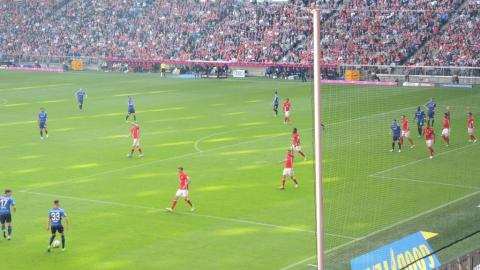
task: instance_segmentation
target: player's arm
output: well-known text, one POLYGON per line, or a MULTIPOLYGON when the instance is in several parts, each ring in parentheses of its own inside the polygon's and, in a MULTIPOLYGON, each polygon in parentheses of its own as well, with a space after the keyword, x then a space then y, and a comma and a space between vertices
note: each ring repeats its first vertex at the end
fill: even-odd
POLYGON ((11 203, 13 211, 15 214, 16 212, 16 205, 14 201, 13 200, 12 198, 12 205, 11 203))
POLYGON ((64 217, 65 225, 65 229, 68 230, 69 230, 70 224, 69 220, 67 216, 64 217))
POLYGON ((187 190, 189 190, 189 186, 191 182, 189 177, 187 175, 187 181, 186 186, 187 190))
POLYGON ((49 216, 47 224, 47 231, 50 229, 51 225, 51 220, 49 216))

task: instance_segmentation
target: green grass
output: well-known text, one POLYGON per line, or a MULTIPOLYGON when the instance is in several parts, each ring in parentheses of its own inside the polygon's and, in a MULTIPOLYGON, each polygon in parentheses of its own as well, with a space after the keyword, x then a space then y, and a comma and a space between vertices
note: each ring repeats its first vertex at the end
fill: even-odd
MULTIPOLYGON (((1 264, 16 269, 160 269, 313 269, 307 265, 315 263, 315 235, 313 161, 296 161, 296 171, 301 187, 296 191, 290 184, 284 192, 278 191, 282 167, 279 163, 290 144, 291 128, 272 116, 270 105, 274 88, 278 90, 282 98, 289 96, 293 102, 293 126, 300 128, 304 149, 312 158, 312 92, 310 84, 259 79, 235 80, 194 80, 164 79, 154 75, 130 74, 72 73, 61 74, 0 72, 1 143, 0 188, 11 187, 18 206, 12 242, 0 241, 1 264), (72 223, 71 230, 67 232, 67 252, 45 253, 49 235, 45 228, 48 211, 54 198, 59 198, 72 223), (129 93, 135 97, 139 123, 142 128, 142 143, 146 156, 142 159, 125 157, 132 141, 127 137, 129 126, 125 123, 126 97, 129 93), (191 196, 197 210, 193 215, 182 201, 175 214, 165 213, 162 209, 169 206, 178 184, 176 170, 181 164, 192 179, 191 196), (35 118, 40 106, 48 109, 50 138, 44 141, 39 139, 35 118), (73 94, 81 86, 89 93, 84 112, 78 112, 73 94)), ((440 232, 431 242, 434 247, 440 247, 479 227, 480 168, 476 166, 480 151, 478 145, 469 145, 466 140, 465 119, 466 105, 480 112, 480 89, 429 89, 390 87, 324 86, 322 94, 324 131, 325 245, 327 269, 348 269, 350 259, 418 230, 440 232), (435 145, 438 156, 433 160, 423 160, 427 155, 423 142, 416 138, 417 148, 399 153, 388 153, 390 139, 388 127, 392 118, 404 113, 413 114, 413 107, 426 101, 431 94, 435 96, 441 109, 450 104, 453 118, 452 144, 448 149, 439 142, 435 145)), ((440 261, 445 262, 477 246, 479 237, 466 241, 440 254, 440 261)))

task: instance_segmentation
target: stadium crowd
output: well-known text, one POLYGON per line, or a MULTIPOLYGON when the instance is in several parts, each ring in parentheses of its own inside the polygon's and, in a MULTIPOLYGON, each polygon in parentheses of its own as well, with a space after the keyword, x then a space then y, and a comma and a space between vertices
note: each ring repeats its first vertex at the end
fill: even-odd
MULTIPOLYGON (((291 0, 287 3, 259 3, 235 0, 209 1, 188 0, 184 1, 168 0, 161 1, 151 0, 52 0, 22 1, 9 0, 0 2, 0 55, 39 55, 125 58, 227 61, 273 63, 310 63, 312 59, 312 25, 308 7, 317 1, 304 0, 291 0)), ((426 42, 429 46, 420 50, 417 63, 451 65, 479 65, 479 3, 473 1, 458 12, 465 0, 349 0, 322 0, 320 4, 322 8, 322 59, 326 63, 371 64, 391 65, 403 63, 415 55, 426 42)))
POLYGON ((480 66, 480 1, 470 1, 464 9, 457 16, 453 18, 451 23, 447 25, 441 35, 438 35, 429 42, 428 46, 421 50, 419 57, 414 60, 417 63, 424 65, 446 66, 450 65, 459 66, 480 66))

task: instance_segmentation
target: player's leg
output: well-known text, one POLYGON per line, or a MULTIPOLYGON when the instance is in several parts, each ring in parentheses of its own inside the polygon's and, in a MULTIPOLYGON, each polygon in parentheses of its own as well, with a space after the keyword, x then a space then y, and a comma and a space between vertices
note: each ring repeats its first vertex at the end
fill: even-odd
POLYGON ((48 131, 46 127, 44 128, 45 136, 47 139, 48 137, 48 131))
POLYGON ((65 237, 64 230, 63 226, 60 226, 59 231, 59 232, 61 236, 62 248, 63 252, 65 249, 65 241, 66 243, 65 237))
POLYGON ((294 183, 295 188, 298 188, 298 182, 296 178, 292 172, 292 175, 290 177, 291 179, 294 183))
POLYGON ((431 127, 433 128, 435 120, 434 116, 433 115, 430 117, 431 121, 431 127))
POLYGON ((136 120, 136 113, 133 113, 133 116, 135 122, 136 120))
MULTIPOLYGON (((166 208, 167 211, 173 211, 176 205, 178 200, 178 196, 176 195, 173 200, 172 204, 171 204, 170 208, 166 208)), ((180 191, 177 191, 177 195, 179 192, 180 191)))
POLYGON ((6 238, 6 225, 5 227, 6 220, 6 216, 5 214, 1 214, 0 216, 0 220, 1 228, 3 235, 4 238, 6 238))
POLYGON ((393 138, 391 146, 392 150, 391 148, 390 152, 394 152, 395 148, 395 144, 396 142, 395 138, 393 138))
POLYGON ((399 139, 398 141, 398 148, 399 148, 398 152, 401 152, 402 144, 402 143, 399 139))
POLYGON ((53 242, 56 236, 56 234, 57 228, 52 226, 51 229, 51 236, 49 242, 48 248, 47 251, 50 252, 52 245, 53 242))
POLYGON ((286 177, 285 172, 282 176, 281 180, 281 184, 280 189, 283 189, 281 190, 285 189, 286 179, 286 177))
POLYGON ((189 197, 187 196, 185 196, 184 199, 186 203, 190 206, 191 211, 194 211, 194 208, 192 203, 189 197))
POLYGON ((404 136, 402 133, 402 136, 400 138, 400 144, 403 144, 404 140, 404 138, 403 140, 404 136))
POLYGON ((127 122, 130 115, 130 112, 128 112, 126 116, 126 120, 127 122))
POLYGON ((7 239, 10 240, 11 240, 12 228, 12 221, 11 214, 7 214, 6 220, 7 232, 7 239))
POLYGON ((423 125, 419 122, 418 124, 417 122, 418 137, 421 138, 422 134, 423 125))

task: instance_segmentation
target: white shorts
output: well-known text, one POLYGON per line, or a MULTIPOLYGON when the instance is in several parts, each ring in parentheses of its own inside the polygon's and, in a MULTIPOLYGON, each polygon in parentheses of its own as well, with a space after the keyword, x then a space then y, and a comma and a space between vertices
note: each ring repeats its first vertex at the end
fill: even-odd
POLYGON ((285 111, 285 116, 288 117, 290 116, 290 111, 285 111))
POLYGON ((283 173, 284 176, 290 176, 290 177, 294 176, 294 172, 292 168, 284 168, 283 173))
POLYGON ((409 130, 405 131, 402 130, 401 135, 401 136, 406 138, 410 138, 410 131, 409 130))
POLYGON ((299 152, 303 150, 302 149, 300 145, 292 145, 292 150, 297 151, 295 152, 299 152))
POLYGON ((468 130, 468 135, 473 135, 474 133, 474 128, 468 128, 467 132, 468 130))
POLYGON ((188 196, 188 190, 186 190, 178 189, 176 193, 176 197, 180 197, 187 198, 188 196))
POLYGON ((135 147, 141 146, 140 145, 140 139, 134 139, 133 142, 132 146, 135 147))
POLYGON ((442 136, 448 137, 450 134, 450 129, 448 128, 443 128, 442 132, 442 136))
POLYGON ((428 148, 429 146, 429 148, 433 146, 433 140, 426 140, 426 144, 428 148))

